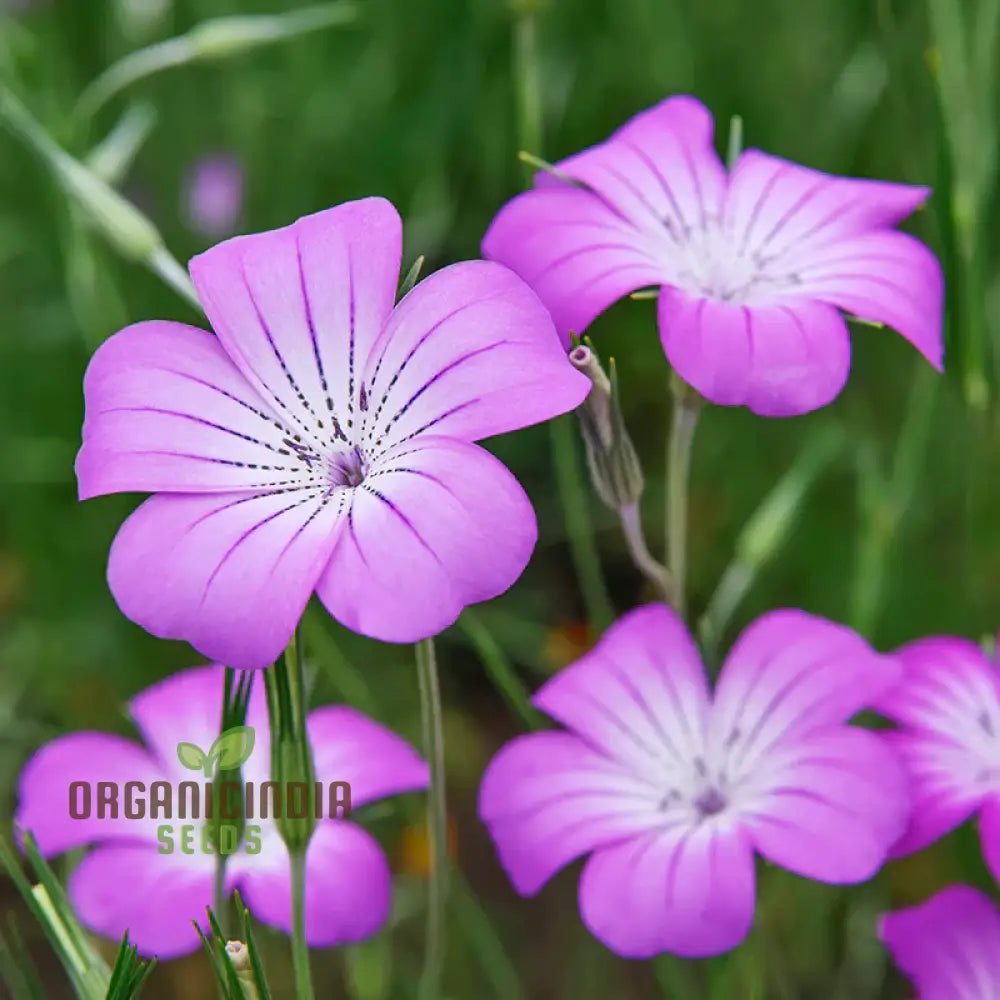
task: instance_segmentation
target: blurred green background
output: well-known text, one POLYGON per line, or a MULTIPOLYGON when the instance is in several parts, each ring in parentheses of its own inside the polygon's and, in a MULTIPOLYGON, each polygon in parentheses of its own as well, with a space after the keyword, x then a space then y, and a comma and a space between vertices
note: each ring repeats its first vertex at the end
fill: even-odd
MULTIPOLYGON (((934 198, 908 226, 940 254, 947 277, 947 374, 940 378, 892 331, 856 325, 851 381, 835 404, 806 418, 765 421, 740 410, 708 410, 698 428, 692 472, 689 604, 697 621, 737 549, 745 556, 730 578, 753 577, 722 644, 764 609, 792 605, 858 626, 882 649, 937 631, 978 638, 995 633, 1000 582, 997 417, 1000 305, 996 169, 1000 1, 971 0, 549 0, 516 7, 493 0, 363 0, 357 23, 166 71, 130 86, 87 122, 72 117, 82 89, 117 59, 219 15, 276 11, 276 0, 0 0, 0 78, 61 146, 83 160, 129 113, 142 142, 109 171, 121 191, 149 216, 182 262, 215 241, 194 229, 184 207, 188 174, 200 157, 222 153, 241 163, 246 191, 235 229, 261 231, 347 199, 379 193, 399 206, 406 232, 404 267, 423 253, 429 269, 478 255, 479 239, 498 207, 525 183, 516 110, 517 30, 536 33, 544 141, 537 153, 554 160, 602 139, 631 115, 674 92, 692 92, 715 112, 721 149, 731 115, 743 117, 745 143, 825 171, 933 185, 934 198), (765 539, 742 531, 769 491, 800 457, 801 489, 765 539)), ((0 816, 11 817, 19 768, 38 745, 64 731, 86 727, 131 732, 120 705, 137 690, 199 658, 188 648, 150 638, 118 612, 103 580, 108 544, 136 497, 113 497, 77 504, 72 466, 82 419, 81 377, 91 350, 118 327, 143 318, 201 319, 151 273, 115 254, 21 142, 0 129, 0 816)), ((549 430, 540 426, 490 444, 526 485, 538 512, 542 536, 531 566, 511 592, 450 630, 440 641, 456 861, 464 874, 453 904, 447 975, 449 997, 560 998, 888 998, 908 995, 874 940, 874 915, 960 879, 990 887, 969 829, 887 870, 872 884, 847 890, 807 883, 773 870, 762 871, 756 928, 742 949, 714 962, 633 963, 615 958, 587 937, 575 908, 576 865, 530 902, 512 892, 475 817, 476 784, 489 755, 520 726, 484 669, 483 659, 505 658, 530 690, 591 642, 552 469, 549 430)), ((367 946, 314 956, 321 995, 371 1000, 411 996, 419 969, 426 856, 417 800, 370 820, 400 873, 392 927, 367 946)), ((667 376, 651 301, 624 301, 590 328, 599 351, 617 359, 626 413, 649 479, 643 509, 651 546, 662 552, 663 456, 669 412, 667 376)), ((411 650, 377 645, 346 632, 313 608, 304 634, 318 703, 349 699, 416 741, 419 724, 411 650)), ((587 491, 610 600, 618 613, 650 597, 625 554, 616 522, 587 491)), ((198 954, 156 972, 148 997, 210 997, 215 987, 198 954)), ((71 995, 28 920, 20 920, 56 998, 71 995)), ((281 937, 261 932, 274 980, 287 981, 288 961, 281 937)), ((0 881, 0 909, 18 908, 11 886, 0 881)))

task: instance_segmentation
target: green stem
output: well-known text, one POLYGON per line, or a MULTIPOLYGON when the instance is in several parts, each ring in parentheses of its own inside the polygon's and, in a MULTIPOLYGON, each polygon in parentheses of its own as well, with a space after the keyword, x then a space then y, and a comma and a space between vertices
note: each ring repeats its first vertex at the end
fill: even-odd
POLYGON ((614 610, 605 584, 588 506, 588 493, 584 482, 576 446, 575 431, 571 417, 567 414, 550 421, 551 444, 558 492, 563 510, 564 522, 575 573, 583 599, 588 621, 598 632, 606 629, 614 620, 614 610))
POLYGON ((226 857, 219 852, 216 859, 213 886, 213 911, 224 934, 228 935, 229 929, 228 895, 225 890, 225 881, 226 857))
POLYGON ((291 854, 292 904, 293 914, 292 947, 293 966, 297 1000, 313 1000, 314 996, 308 947, 305 930, 305 850, 291 854))
MULTIPOLYGON (((576 436, 571 417, 565 415, 550 421, 551 444, 557 488, 572 560, 589 622, 595 629, 603 631, 614 620, 614 612, 604 581, 587 500, 588 494, 576 448, 576 436)), ((537 156, 541 154, 543 142, 543 121, 536 18, 531 0, 523 0, 515 16, 513 31, 513 73, 515 89, 518 149, 537 156)), ((531 167, 526 182, 531 183, 531 167)))
POLYGON ((685 584, 686 578, 688 503, 689 474, 693 439, 701 405, 688 387, 676 380, 673 385, 674 407, 667 454, 667 493, 666 516, 667 565, 674 590, 674 608, 682 618, 686 613, 685 584))
POLYGON ((421 707, 421 718, 425 752, 430 764, 430 800, 427 815, 428 830, 432 859, 428 890, 428 907, 424 966, 419 985, 418 1000, 441 1000, 444 961, 446 900, 447 896, 447 808, 445 784, 444 743, 440 689, 433 638, 429 638, 416 643, 416 657, 421 707))
POLYGON ((278 829, 289 853, 292 897, 292 931, 291 942, 296 1000, 314 1000, 305 922, 306 860, 309 842, 315 827, 313 790, 314 770, 306 723, 306 693, 300 631, 297 627, 284 653, 265 673, 271 741, 271 778, 283 792, 291 781, 302 782, 310 789, 308 818, 296 818, 289 815, 276 817, 278 829))

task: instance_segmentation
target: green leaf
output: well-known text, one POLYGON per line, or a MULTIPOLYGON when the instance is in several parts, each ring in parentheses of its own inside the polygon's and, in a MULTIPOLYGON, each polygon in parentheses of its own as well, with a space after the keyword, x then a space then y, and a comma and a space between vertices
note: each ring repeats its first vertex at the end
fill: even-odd
POLYGON ((417 282, 422 268, 425 261, 425 255, 418 256, 408 272, 399 288, 397 295, 397 300, 401 299, 407 295, 413 288, 417 282))
POLYGON ((247 761, 253 750, 255 742, 255 732, 252 726, 243 725, 231 728, 222 733, 215 741, 209 751, 207 761, 217 761, 218 771, 232 771, 238 769, 247 761))
POLYGON ((205 761, 205 755, 201 749, 195 744, 188 742, 180 742, 177 747, 177 754, 182 765, 191 770, 201 770, 205 761))

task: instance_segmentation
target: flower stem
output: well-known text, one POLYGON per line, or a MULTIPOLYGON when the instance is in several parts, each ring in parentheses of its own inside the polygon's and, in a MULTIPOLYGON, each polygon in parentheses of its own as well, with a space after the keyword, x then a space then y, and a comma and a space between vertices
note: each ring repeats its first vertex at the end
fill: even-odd
POLYGON ((620 508, 619 512, 623 533, 629 553, 635 566, 654 586, 659 597, 671 604, 674 600, 674 591, 673 582, 666 568, 653 557, 648 547, 643 530, 638 504, 631 504, 620 508))
POLYGON ((296 1000, 314 1000, 306 927, 306 860, 309 843, 315 828, 313 788, 314 771, 306 717, 306 689, 300 631, 297 627, 283 656, 265 673, 271 740, 271 778, 283 791, 292 782, 302 782, 309 790, 309 818, 295 818, 288 815, 277 817, 278 831, 288 851, 290 862, 292 905, 292 931, 291 942, 296 1000))
POLYGON ((290 854, 291 869, 293 925, 292 932, 292 957, 297 1000, 314 1000, 308 945, 305 930, 305 850, 290 854))
MULTIPOLYGON (((305 922, 306 864, 307 842, 290 852, 293 921, 292 938, 293 967, 297 1000, 313 1000, 314 996, 305 922)), ((292 715, 297 737, 307 745, 304 666, 301 651, 301 631, 297 627, 285 655, 292 715)))
POLYGON ((428 907, 424 966, 418 990, 419 1000, 441 1000, 444 961, 446 901, 447 897, 447 808, 445 784, 444 743, 440 689, 433 637, 416 643, 416 657, 421 707, 421 719, 425 753, 430 763, 430 800, 427 815, 428 831, 432 860, 428 889, 428 907))
POLYGON ((685 588, 687 549, 688 495, 691 451, 701 403, 692 390, 674 376, 672 383, 674 403, 667 458, 667 492, 666 515, 667 563, 673 586, 673 607, 682 618, 686 613, 685 588))
POLYGON ((216 859, 213 886, 213 912, 224 935, 229 933, 228 923, 229 925, 228 899, 225 889, 225 880, 226 858, 219 850, 216 859))

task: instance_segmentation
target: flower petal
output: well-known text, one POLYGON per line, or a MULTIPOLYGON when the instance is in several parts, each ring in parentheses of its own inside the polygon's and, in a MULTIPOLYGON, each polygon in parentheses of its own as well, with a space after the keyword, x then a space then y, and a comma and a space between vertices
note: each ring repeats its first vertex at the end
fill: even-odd
POLYGON ((746 936, 752 924, 755 901, 754 857, 743 831, 722 821, 710 821, 694 828, 677 828, 648 833, 630 841, 596 851, 583 868, 579 890, 581 915, 587 928, 612 951, 629 958, 648 958, 665 950, 688 958, 716 955, 736 947, 746 936))
POLYGON ((504 868, 519 893, 532 896, 561 868, 586 852, 663 824, 663 816, 657 809, 657 799, 662 792, 569 733, 543 732, 520 736, 504 746, 486 768, 479 791, 479 815, 489 829, 504 868))
POLYGON ((910 826, 893 853, 904 854, 923 848, 965 821, 996 788, 996 746, 1000 731, 1000 691, 995 667, 978 646, 967 640, 949 637, 931 637, 901 647, 894 655, 903 666, 903 678, 879 699, 876 708, 904 728, 888 736, 908 772, 916 803, 910 826))
POLYGON ((890 748, 874 733, 859 728, 841 727, 799 738, 770 753, 758 764, 750 786, 740 790, 745 799, 740 813, 755 847, 769 860, 803 876, 834 884, 862 882, 870 878, 882 867, 892 845, 898 840, 909 818, 910 801, 905 773, 890 748))
POLYGON ((905 645, 893 653, 904 669, 900 683, 887 690, 877 702, 878 710, 901 725, 926 735, 940 737, 957 745, 979 750, 989 757, 994 736, 1000 736, 1000 678, 993 663, 975 643, 961 638, 934 636, 905 645))
POLYGON ((529 284, 549 310, 565 346, 569 344, 571 332, 582 333, 596 317, 623 296, 642 287, 661 284, 670 277, 670 270, 663 266, 661 241, 628 221, 593 193, 564 186, 524 192, 507 203, 493 220, 482 242, 483 256, 508 266, 529 284))
POLYGON ((354 495, 340 539, 316 590, 333 617, 357 632, 388 642, 411 642, 437 633, 454 622, 464 606, 491 598, 508 589, 520 576, 534 548, 537 531, 533 509, 518 482, 496 458, 475 444, 427 435, 383 454, 354 495))
POLYGON ((730 175, 724 220, 740 254, 774 260, 788 256, 798 258, 819 247, 875 229, 889 229, 914 212, 930 195, 930 188, 834 176, 752 149, 742 152, 730 175))
MULTIPOLYGON (((391 899, 391 877, 387 861, 379 845, 369 833, 354 823, 323 819, 317 825, 307 848, 305 880, 305 918, 306 938, 311 947, 322 948, 363 940, 378 931, 388 918, 391 899)), ((289 934, 292 928, 291 874, 288 852, 278 836, 273 834, 262 839, 262 853, 247 857, 236 869, 240 891, 254 917, 289 934)))
MULTIPOLYGON (((185 767, 178 758, 177 746, 181 742, 193 743, 206 753, 220 734, 225 670, 220 664, 181 670, 144 689, 129 701, 129 713, 140 731, 144 741, 172 781, 200 780, 199 773, 185 767)), ((260 777, 265 778, 270 770, 267 709, 263 675, 253 677, 246 723, 255 729, 255 742, 251 758, 244 767, 244 775, 249 781, 256 778, 255 765, 261 768, 260 777)))
POLYGON ((372 346, 392 310, 398 282, 401 253, 401 222, 395 208, 383 198, 366 198, 308 216, 285 228, 227 240, 191 260, 190 269, 199 298, 225 350, 254 387, 269 401, 288 425, 316 449, 344 442, 360 415, 360 376, 372 346))
POLYGON ((634 117, 604 142, 558 163, 555 169, 586 186, 578 189, 547 171, 535 176, 536 189, 516 197, 501 210, 483 240, 483 254, 511 266, 536 290, 551 312, 561 335, 568 342, 569 331, 582 332, 594 318, 620 297, 643 286, 675 283, 686 268, 684 248, 691 230, 713 226, 721 215, 726 185, 725 171, 713 147, 713 121, 707 109, 692 97, 680 96, 668 99, 634 117))
POLYGON ((979 831, 984 860, 995 880, 1000 881, 1000 797, 993 795, 985 802, 980 813, 979 831))
MULTIPOLYGON (((134 788, 139 798, 152 782, 166 780, 167 775, 145 750, 133 742, 114 735, 96 732, 77 732, 60 737, 43 746, 29 760, 20 775, 15 826, 34 835, 43 856, 51 857, 68 850, 106 839, 155 841, 157 823, 146 818, 128 818, 125 814, 125 795, 133 793, 126 787, 129 782, 142 782, 143 788, 134 788), (75 819, 71 812, 73 782, 86 782, 89 787, 89 816, 75 819), (113 783, 113 806, 106 811, 100 808, 98 782, 113 783)), ((87 804, 80 798, 75 808, 82 811, 87 804)))
POLYGON ((899 967, 911 980, 919 992, 920 1000, 980 1000, 997 995, 1000 985, 1000 915, 987 896, 968 886, 952 885, 922 904, 886 914, 879 921, 879 935, 899 967))
POLYGON ((342 493, 325 502, 314 492, 298 490, 252 495, 157 495, 144 502, 124 523, 111 548, 108 569, 109 587, 124 614, 159 638, 184 639, 208 657, 242 670, 269 666, 284 649, 337 539, 342 493))
POLYGON ((940 263, 928 247, 908 234, 899 232, 876 232, 857 235, 797 254, 791 263, 799 280, 792 296, 819 299, 867 319, 883 323, 895 329, 940 371, 943 363, 943 306, 944 284, 940 263))
POLYGON ((130 941, 142 955, 170 959, 199 950, 200 941, 191 921, 196 921, 207 930, 206 907, 212 903, 214 859, 212 854, 159 853, 154 845, 112 844, 99 847, 85 857, 69 877, 68 896, 82 922, 96 933, 118 943, 128 930, 130 941))
POLYGON ((908 775, 912 801, 909 824, 903 835, 893 846, 892 855, 898 857, 922 850, 965 822, 983 802, 984 791, 977 780, 979 771, 962 748, 941 740, 910 732, 890 732, 881 734, 896 754, 908 775))
POLYGON ((844 322, 834 309, 821 303, 797 301, 775 306, 741 305, 696 297, 679 289, 663 288, 658 301, 658 323, 665 353, 678 374, 710 401, 720 405, 745 405, 762 416, 793 416, 814 410, 832 401, 844 387, 850 368, 850 342, 844 322))
POLYGON ((390 795, 428 788, 430 768, 410 744, 395 733, 348 706, 326 706, 310 713, 306 722, 313 751, 316 779, 324 783, 345 781, 351 784, 351 805, 355 808, 390 795))
POLYGON ((629 612, 611 626, 593 650, 549 680, 532 699, 537 707, 578 734, 601 753, 664 787, 668 772, 690 773, 695 758, 704 752, 704 736, 709 707, 708 689, 700 656, 681 619, 664 604, 652 604, 629 612))
MULTIPOLYGON (((709 110, 694 98, 682 94, 667 99, 633 117, 604 142, 556 164, 557 170, 587 185, 618 212, 642 228, 660 234, 669 252, 693 229, 703 230, 722 215, 727 183, 725 169, 714 148, 714 124, 709 110)), ((552 174, 539 174, 535 183, 544 188, 560 182, 552 174)))
POLYGON ((723 751, 748 774, 767 748, 819 728, 844 722, 872 704, 900 678, 900 665, 893 659, 876 653, 861 637, 847 627, 797 610, 778 610, 761 616, 744 631, 727 656, 717 685, 711 720, 712 741, 716 754, 723 751))
POLYGON ((554 331, 551 318, 536 295, 512 270, 492 262, 475 261, 449 265, 418 284, 399 304, 374 347, 364 371, 364 440, 373 451, 408 440, 425 431, 471 441, 516 429, 559 415, 577 406, 589 392, 590 382, 571 365, 554 331))
POLYGON ((106 340, 92 356, 84 380, 86 411, 82 445, 76 463, 80 499, 116 492, 192 492, 230 491, 276 484, 295 476, 300 471, 285 439, 288 434, 267 402, 252 389, 212 334, 180 323, 153 321, 129 326, 106 340))

